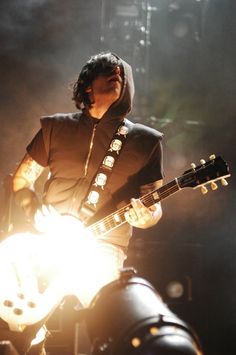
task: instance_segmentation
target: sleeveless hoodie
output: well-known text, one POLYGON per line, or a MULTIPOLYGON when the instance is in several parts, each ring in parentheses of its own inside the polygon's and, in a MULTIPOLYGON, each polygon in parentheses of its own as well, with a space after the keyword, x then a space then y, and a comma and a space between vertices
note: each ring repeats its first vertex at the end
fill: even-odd
MULTIPOLYGON (((63 214, 71 214, 79 218, 79 213, 82 203, 87 195, 88 190, 107 151, 112 138, 121 123, 125 120, 129 130, 125 143, 113 169, 112 173, 105 187, 102 197, 97 206, 96 213, 91 222, 96 221, 115 211, 129 202, 132 197, 140 197, 140 186, 162 179, 163 175, 162 168, 162 162, 161 133, 153 129, 138 123, 133 123, 125 118, 132 108, 134 88, 132 69, 125 61, 121 60, 123 68, 123 85, 120 97, 110 107, 100 120, 91 117, 86 108, 80 112, 65 114, 57 114, 41 118, 41 128, 27 148, 29 155, 42 166, 48 166, 50 170, 50 176, 45 185, 43 199, 45 204, 50 204, 63 214)), ((100 238, 121 246, 126 247, 132 234, 132 228, 126 223, 100 238)))

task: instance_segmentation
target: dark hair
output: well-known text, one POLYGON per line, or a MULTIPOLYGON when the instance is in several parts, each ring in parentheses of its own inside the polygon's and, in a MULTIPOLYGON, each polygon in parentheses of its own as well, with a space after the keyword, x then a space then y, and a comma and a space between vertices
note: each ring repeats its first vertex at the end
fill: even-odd
POLYGON ((121 60, 116 55, 109 52, 103 52, 98 54, 91 57, 84 66, 81 71, 77 80, 73 86, 73 93, 72 100, 74 100, 77 108, 80 109, 87 105, 91 107, 91 101, 90 103, 89 95, 85 90, 91 85, 92 81, 100 75, 109 75, 114 69, 117 65, 121 65, 121 60))

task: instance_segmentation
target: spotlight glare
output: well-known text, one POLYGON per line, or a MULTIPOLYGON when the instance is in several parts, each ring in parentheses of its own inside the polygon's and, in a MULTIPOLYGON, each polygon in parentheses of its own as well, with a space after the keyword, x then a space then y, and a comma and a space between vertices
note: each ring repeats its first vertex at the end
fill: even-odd
POLYGON ((184 287, 182 283, 178 281, 171 281, 167 286, 166 290, 168 297, 173 298, 179 298, 183 296, 184 292, 184 287))

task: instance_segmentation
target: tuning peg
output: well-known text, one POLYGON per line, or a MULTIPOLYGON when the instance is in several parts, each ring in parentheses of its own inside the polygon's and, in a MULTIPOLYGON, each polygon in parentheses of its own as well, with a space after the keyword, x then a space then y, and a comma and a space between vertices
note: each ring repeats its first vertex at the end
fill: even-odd
POLYGON ((211 160, 214 160, 216 158, 215 154, 213 154, 209 156, 210 161, 211 160))
POLYGON ((200 162, 203 166, 206 162, 204 159, 201 159, 200 162))
POLYGON ((218 189, 218 187, 216 183, 212 181, 211 184, 211 189, 214 190, 218 189))
POLYGON ((196 164, 195 163, 191 163, 191 167, 194 171, 196 167, 196 164))
POLYGON ((202 194, 206 194, 208 191, 208 189, 203 185, 202 184, 201 189, 202 194))
POLYGON ((227 186, 228 184, 227 180, 223 178, 221 179, 221 183, 223 186, 227 186))

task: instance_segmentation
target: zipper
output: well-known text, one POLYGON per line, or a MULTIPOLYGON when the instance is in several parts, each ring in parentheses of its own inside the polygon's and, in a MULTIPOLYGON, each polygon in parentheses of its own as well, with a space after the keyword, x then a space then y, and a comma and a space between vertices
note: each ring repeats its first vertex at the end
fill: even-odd
POLYGON ((89 147, 89 151, 87 157, 84 170, 84 177, 86 177, 87 176, 88 168, 89 163, 92 151, 94 140, 95 135, 97 126, 97 124, 95 124, 93 128, 92 134, 89 147))

